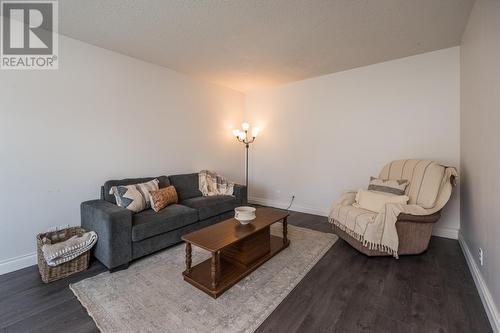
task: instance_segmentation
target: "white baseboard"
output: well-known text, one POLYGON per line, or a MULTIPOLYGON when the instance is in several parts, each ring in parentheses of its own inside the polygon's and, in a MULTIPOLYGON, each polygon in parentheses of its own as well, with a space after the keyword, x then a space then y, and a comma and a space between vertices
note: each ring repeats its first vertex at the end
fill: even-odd
POLYGON ((500 315, 489 290, 486 284, 470 250, 461 233, 460 233, 458 238, 467 263, 472 275, 480 296, 488 317, 493 330, 496 333, 500 333, 500 315))
MULTIPOLYGON (((290 202, 285 202, 277 201, 261 198, 253 197, 248 197, 249 203, 256 204, 283 209, 287 208, 290 202)), ((312 207, 308 207, 306 206, 293 204, 290 208, 290 210, 305 213, 322 216, 328 216, 328 211, 312 207)))
POLYGON ((432 235, 446 238, 453 239, 457 240, 459 235, 459 229, 450 228, 444 227, 433 227, 432 234, 432 235))
POLYGON ((30 266, 35 265, 37 261, 36 253, 29 253, 29 254, 7 259, 0 261, 0 275, 8 273, 17 270, 30 266))
MULTIPOLYGON (((249 202, 254 204, 258 204, 266 206, 284 209, 288 207, 289 203, 285 202, 275 201, 267 199, 255 197, 249 197, 249 202)), ((293 204, 289 210, 305 213, 322 216, 328 216, 329 212, 326 210, 300 205, 293 204)), ((436 236, 453 239, 458 239, 459 230, 451 228, 433 227, 433 235, 436 236)))

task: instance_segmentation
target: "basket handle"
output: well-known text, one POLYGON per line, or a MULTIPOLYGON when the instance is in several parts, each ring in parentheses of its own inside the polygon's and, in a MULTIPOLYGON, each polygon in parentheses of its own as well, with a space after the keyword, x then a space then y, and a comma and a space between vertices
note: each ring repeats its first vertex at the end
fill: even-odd
POLYGON ((48 232, 54 232, 53 236, 51 237, 52 239, 52 241, 54 241, 58 242, 65 238, 67 231, 68 227, 69 229, 69 223, 68 225, 64 225, 55 227, 55 230, 50 228, 48 232))

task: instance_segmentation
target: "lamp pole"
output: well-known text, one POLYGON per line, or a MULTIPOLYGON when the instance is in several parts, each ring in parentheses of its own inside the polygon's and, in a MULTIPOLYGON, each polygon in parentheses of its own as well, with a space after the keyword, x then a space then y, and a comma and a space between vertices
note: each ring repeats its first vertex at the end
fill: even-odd
POLYGON ((245 185, 247 189, 247 193, 249 193, 248 189, 249 185, 248 183, 249 161, 249 148, 250 144, 254 142, 258 134, 259 130, 258 128, 254 127, 251 132, 251 137, 249 137, 249 131, 250 125, 246 122, 242 124, 242 130, 235 129, 233 133, 238 141, 244 144, 246 152, 245 171, 245 185))
POLYGON ((247 143, 245 144, 246 150, 246 164, 245 171, 246 169, 245 179, 245 183, 247 190, 247 194, 248 192, 248 166, 249 148, 249 143, 247 143))

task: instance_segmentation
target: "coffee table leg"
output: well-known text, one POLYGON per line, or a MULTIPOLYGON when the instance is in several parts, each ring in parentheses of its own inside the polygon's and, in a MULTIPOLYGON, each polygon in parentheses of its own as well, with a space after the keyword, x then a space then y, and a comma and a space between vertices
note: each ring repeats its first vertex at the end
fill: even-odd
POLYGON ((286 245, 288 244, 287 231, 287 218, 286 216, 283 220, 283 244, 286 245))
POLYGON ((217 251, 212 253, 211 264, 211 273, 212 285, 212 289, 215 289, 217 286, 218 273, 219 269, 220 261, 220 252, 217 251))
POLYGON ((221 251, 218 251, 217 254, 217 260, 216 265, 217 263, 216 279, 218 285, 221 280, 221 269, 222 271, 221 264, 221 251))
POLYGON ((191 272, 192 256, 192 248, 190 243, 186 242, 185 254, 186 254, 185 262, 186 266, 186 272, 189 273, 191 272))

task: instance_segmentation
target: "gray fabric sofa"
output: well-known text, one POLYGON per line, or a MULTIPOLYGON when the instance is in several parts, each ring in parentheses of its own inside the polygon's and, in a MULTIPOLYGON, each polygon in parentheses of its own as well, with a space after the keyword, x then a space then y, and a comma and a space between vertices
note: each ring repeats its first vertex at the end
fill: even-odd
POLYGON ((247 202, 247 191, 244 185, 234 185, 234 196, 219 196, 203 197, 199 189, 198 173, 179 175, 116 180, 108 180, 101 188, 101 198, 97 200, 86 201, 81 204, 81 224, 83 228, 95 231, 98 235, 98 241, 94 249, 94 254, 96 258, 112 271, 126 268, 131 261, 178 243, 181 241, 181 236, 190 232, 234 216, 234 208, 247 202), (172 185, 176 188, 180 203, 168 206, 157 213, 151 209, 136 213, 116 205, 115 197, 108 192, 112 186, 134 184, 148 181, 158 178, 160 188, 172 185))

